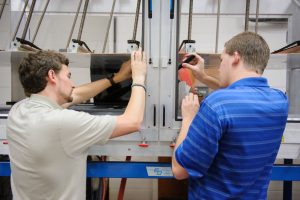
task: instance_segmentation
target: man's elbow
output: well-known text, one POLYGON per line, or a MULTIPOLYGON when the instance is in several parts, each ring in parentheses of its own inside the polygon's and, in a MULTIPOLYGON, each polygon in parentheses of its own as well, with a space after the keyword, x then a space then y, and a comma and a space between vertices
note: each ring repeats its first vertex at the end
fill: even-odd
POLYGON ((144 121, 141 120, 134 120, 130 122, 132 125, 133 132, 134 131, 140 131, 142 126, 142 122, 144 121))
POLYGON ((142 126, 143 118, 134 117, 122 116, 123 120, 124 118, 125 124, 129 125, 131 132, 133 132, 140 131, 142 126))
POLYGON ((172 170, 173 174, 175 178, 175 179, 180 180, 182 180, 188 178, 188 174, 184 168, 178 167, 174 167, 173 165, 172 170))

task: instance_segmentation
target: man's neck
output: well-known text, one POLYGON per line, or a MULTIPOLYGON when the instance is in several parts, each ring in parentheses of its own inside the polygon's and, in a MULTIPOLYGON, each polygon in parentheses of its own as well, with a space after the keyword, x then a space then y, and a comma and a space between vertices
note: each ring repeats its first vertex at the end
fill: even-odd
POLYGON ((231 78, 230 83, 231 84, 239 80, 246 78, 257 77, 261 77, 261 74, 259 74, 256 72, 255 71, 243 68, 241 69, 239 69, 235 71, 231 78))
POLYGON ((61 105, 59 102, 59 101, 56 94, 48 90, 47 89, 46 87, 44 90, 36 94, 47 97, 48 98, 52 101, 59 105, 61 105))

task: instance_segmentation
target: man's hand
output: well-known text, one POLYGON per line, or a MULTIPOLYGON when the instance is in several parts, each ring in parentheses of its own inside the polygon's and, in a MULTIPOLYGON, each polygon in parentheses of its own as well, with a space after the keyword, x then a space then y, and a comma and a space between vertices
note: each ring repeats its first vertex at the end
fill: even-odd
POLYGON ((132 52, 131 57, 131 64, 133 84, 134 84, 131 90, 131 95, 127 106, 123 114, 119 116, 117 116, 117 120, 115 128, 110 138, 121 136, 132 132, 139 131, 144 118, 146 91, 145 85, 146 73, 147 70, 146 67, 147 66, 145 53, 140 50, 132 52))
MULTIPOLYGON (((194 117, 198 111, 199 109, 199 105, 198 96, 191 93, 189 93, 182 101, 182 126, 180 132, 176 141, 175 149, 174 153, 179 145, 183 142, 186 137, 187 134, 191 123, 194 117)), ((172 170, 174 175, 176 179, 182 180, 183 179, 188 178, 189 175, 185 168, 182 167, 177 161, 174 154, 173 154, 172 159, 172 170)))
POLYGON ((187 120, 191 122, 192 120, 195 116, 199 109, 199 103, 198 96, 193 94, 194 93, 189 93, 182 101, 182 116, 183 120, 187 120))
POLYGON ((119 71, 115 74, 115 76, 114 80, 118 83, 126 80, 131 78, 131 60, 129 60, 123 63, 122 64, 119 71))
POLYGON ((146 58, 145 53, 141 51, 141 49, 138 51, 136 51, 132 52, 131 57, 131 63, 132 75, 133 83, 143 84, 145 83, 147 67, 146 69, 146 65, 147 66, 146 62, 146 58))
MULTIPOLYGON (((189 63, 183 63, 182 66, 191 70, 195 78, 201 82, 207 85, 209 88, 214 89, 218 89, 221 87, 220 84, 219 80, 211 76, 207 75, 204 69, 204 59, 200 56, 197 54, 192 54, 196 56, 195 57, 194 60, 189 63)), ((190 54, 189 54, 185 56, 190 56, 190 54)))
MULTIPOLYGON (((193 54, 195 56, 194 60, 189 63, 183 63, 182 66, 191 70, 195 78, 202 82, 202 81, 207 75, 204 70, 204 59, 197 54, 193 54)), ((187 57, 191 55, 191 54, 188 54, 184 57, 187 57)))

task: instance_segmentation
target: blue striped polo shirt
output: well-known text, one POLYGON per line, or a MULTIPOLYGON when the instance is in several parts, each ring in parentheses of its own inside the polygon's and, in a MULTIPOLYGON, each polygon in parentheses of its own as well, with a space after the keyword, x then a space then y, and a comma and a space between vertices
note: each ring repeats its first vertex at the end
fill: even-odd
POLYGON ((226 88, 215 91, 202 102, 199 110, 191 124, 185 140, 178 147, 175 153, 176 159, 187 171, 189 175, 189 200, 207 199, 211 200, 218 199, 241 199, 245 200, 249 199, 258 200, 267 198, 267 191, 270 179, 271 170, 277 154, 285 127, 288 114, 288 101, 286 96, 280 91, 269 87, 266 79, 261 77, 255 77, 251 78, 245 78, 237 81, 226 88))

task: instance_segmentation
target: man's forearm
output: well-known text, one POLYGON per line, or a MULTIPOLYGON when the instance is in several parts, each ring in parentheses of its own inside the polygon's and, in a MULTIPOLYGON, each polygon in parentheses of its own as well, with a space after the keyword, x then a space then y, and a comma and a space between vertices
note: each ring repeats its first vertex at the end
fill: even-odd
POLYGON ((182 126, 180 132, 176 141, 175 149, 180 145, 185 138, 187 134, 189 127, 192 121, 191 119, 183 119, 182 122, 182 126))
POLYGON ((207 75, 204 76, 199 78, 199 81, 203 83, 209 87, 210 88, 216 90, 214 89, 218 89, 220 88, 220 84, 219 80, 211 76, 207 75))
POLYGON ((192 119, 183 119, 182 124, 182 126, 180 132, 176 141, 176 143, 173 156, 172 157, 172 168, 174 175, 177 179, 184 179, 188 177, 188 173, 187 172, 177 161, 175 157, 175 152, 177 148, 183 141, 186 137, 189 127, 192 121, 192 119))
MULTIPOLYGON (((112 138, 116 137, 121 136, 128 133, 138 131, 140 128, 144 116, 145 104, 146 92, 144 88, 140 86, 134 86, 133 88, 132 86, 131 96, 127 106, 123 114, 122 115, 117 117, 117 124, 115 129, 111 137, 112 138)), ((144 85, 144 81, 133 81, 133 83, 137 84, 144 85)))
POLYGON ((108 79, 105 78, 91 83, 85 84, 75 88, 74 89, 72 93, 73 101, 70 103, 64 104, 63 107, 67 107, 84 102, 92 98, 106 89, 111 86, 111 84, 108 79))

